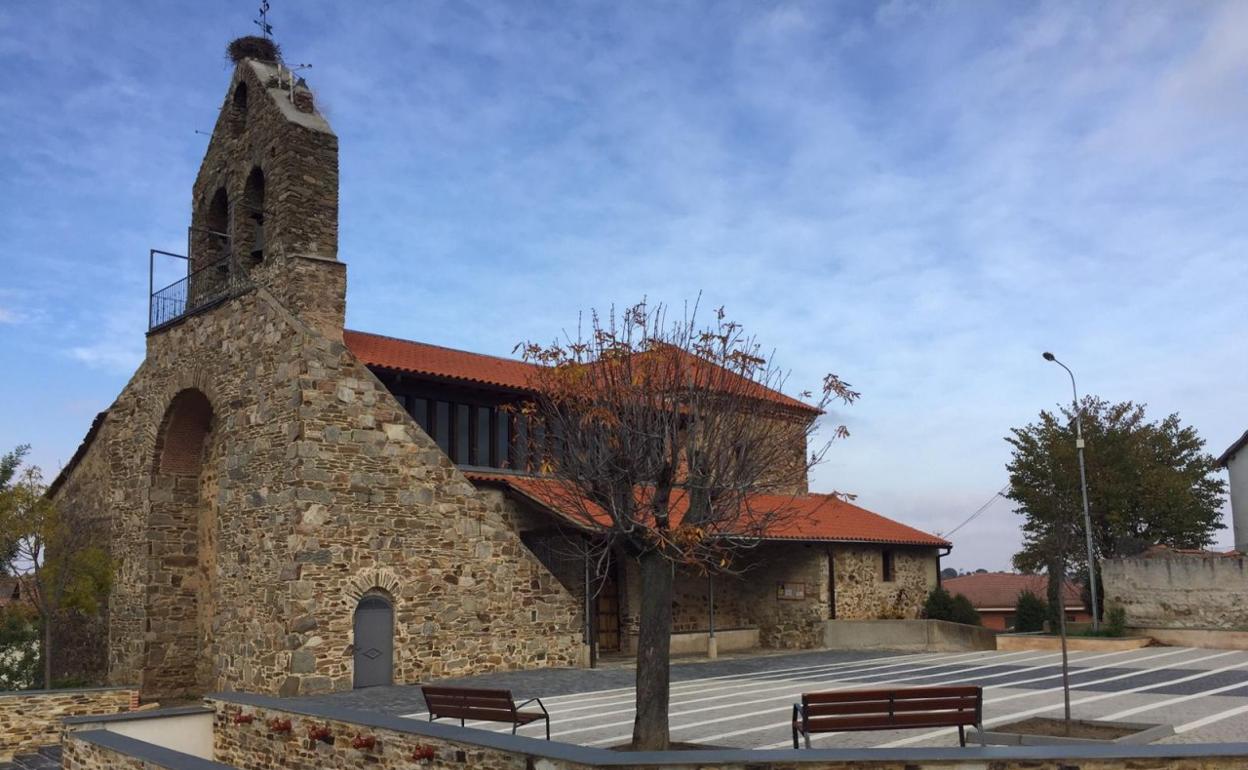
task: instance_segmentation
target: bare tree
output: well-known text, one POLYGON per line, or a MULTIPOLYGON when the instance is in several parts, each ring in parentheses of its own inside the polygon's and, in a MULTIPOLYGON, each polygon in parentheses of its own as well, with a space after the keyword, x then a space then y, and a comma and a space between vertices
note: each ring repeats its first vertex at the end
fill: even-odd
POLYGON ((549 446, 543 468, 550 480, 545 484, 562 509, 609 545, 638 561, 641 587, 633 747, 640 750, 667 749, 673 588, 677 564, 706 572, 734 570, 736 553, 755 546, 767 531, 792 524, 797 516, 791 499, 804 491, 808 469, 821 461, 831 440, 849 435, 843 424, 832 429, 829 440, 813 451, 806 450, 818 417, 833 400, 851 404, 859 395, 835 375, 825 375, 818 395, 798 394, 810 404, 782 395, 786 377, 762 352, 758 342, 718 310, 712 323, 700 324, 695 309, 670 322, 663 307, 651 309, 644 302, 604 318, 593 312, 587 331, 551 344, 523 344, 524 359, 536 365, 532 386, 537 396, 520 408, 545 426, 549 446))
POLYGON ((47 496, 39 467, 31 466, 20 471, 17 482, 3 491, 3 498, 0 502, 0 543, 9 543, 13 553, 8 566, 19 582, 22 595, 31 601, 39 617, 41 628, 41 654, 44 689, 52 687, 52 626, 67 613, 96 614, 111 585, 113 569, 111 560, 106 551, 94 542, 89 529, 70 525, 47 496))

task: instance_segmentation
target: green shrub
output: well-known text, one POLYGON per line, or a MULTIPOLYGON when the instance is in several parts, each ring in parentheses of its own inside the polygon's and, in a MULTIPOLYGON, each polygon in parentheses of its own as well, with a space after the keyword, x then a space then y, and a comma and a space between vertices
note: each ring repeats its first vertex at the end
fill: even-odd
POLYGON ((1125 635, 1126 630, 1126 620, 1125 609, 1120 606, 1113 606, 1107 610, 1103 628, 1108 636, 1115 637, 1121 637, 1125 635))
POLYGON ((40 681, 41 671, 39 652, 39 628, 37 616, 30 608, 18 603, 0 609, 0 691, 30 689, 37 686, 40 681))
POLYGON ((961 594, 956 594, 952 600, 952 610, 950 620, 957 623, 971 625, 981 625, 981 619, 979 614, 967 597, 961 594))
POLYGON ((1013 630, 1017 632, 1034 632, 1043 631, 1045 622, 1049 613, 1048 603, 1031 591, 1023 591, 1018 597, 1015 608, 1015 622, 1013 630))
POLYGON ((923 616, 928 619, 950 621, 953 615, 953 600, 950 594, 942 587, 937 587, 930 592, 925 602, 923 610, 923 616))

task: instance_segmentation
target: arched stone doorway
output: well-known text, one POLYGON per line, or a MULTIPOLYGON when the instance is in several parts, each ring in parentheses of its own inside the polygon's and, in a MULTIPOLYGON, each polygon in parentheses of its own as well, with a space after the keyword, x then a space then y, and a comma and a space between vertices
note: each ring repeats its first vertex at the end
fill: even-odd
POLYGON ((394 609, 389 597, 379 592, 370 592, 361 597, 354 613, 353 626, 354 650, 353 673, 353 688, 359 688, 393 684, 394 654, 394 609))
POLYGON ((215 542, 215 514, 212 503, 217 485, 215 465, 209 461, 214 414, 210 401, 201 391, 191 388, 177 393, 169 404, 157 434, 147 527, 148 577, 145 601, 146 616, 142 686, 143 694, 167 696, 201 694, 212 687, 212 664, 207 647, 212 613, 211 568, 215 542))

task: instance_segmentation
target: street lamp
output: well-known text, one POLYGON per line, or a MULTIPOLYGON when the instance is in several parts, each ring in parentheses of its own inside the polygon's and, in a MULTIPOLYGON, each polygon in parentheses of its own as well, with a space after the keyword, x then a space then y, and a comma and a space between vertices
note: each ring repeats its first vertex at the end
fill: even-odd
MULTIPOLYGON (((1089 577, 1089 585, 1092 607, 1092 631, 1099 631, 1099 602, 1097 594, 1096 568, 1094 555, 1092 531, 1087 490, 1084 457, 1085 442, 1082 437, 1079 400, 1073 372, 1050 352, 1043 352, 1043 359, 1056 363, 1068 372, 1071 380, 1076 431, 1076 444, 1080 475, 1089 577)), ((1065 590, 1059 592, 1059 602, 1063 605, 1060 609, 1064 618, 1065 611, 1063 595, 1065 590)))

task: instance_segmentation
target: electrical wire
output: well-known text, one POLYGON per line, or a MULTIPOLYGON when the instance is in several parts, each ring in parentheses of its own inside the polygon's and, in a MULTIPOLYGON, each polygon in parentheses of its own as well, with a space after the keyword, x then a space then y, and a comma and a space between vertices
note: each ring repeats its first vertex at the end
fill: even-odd
POLYGON ((1007 483, 987 501, 963 521, 947 533, 941 533, 941 537, 949 537, 984 513, 999 497, 1004 497, 1009 488, 1009 484, 1007 483))

